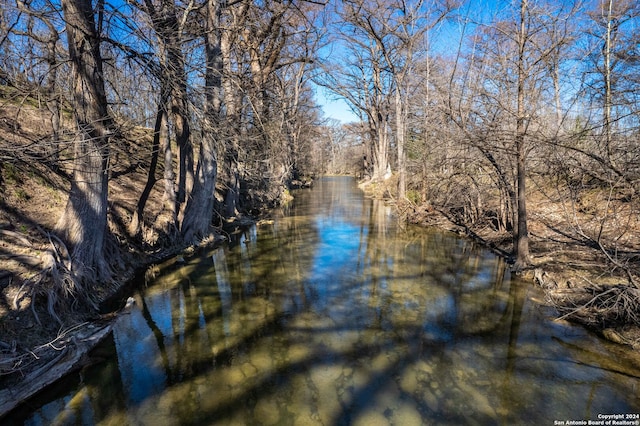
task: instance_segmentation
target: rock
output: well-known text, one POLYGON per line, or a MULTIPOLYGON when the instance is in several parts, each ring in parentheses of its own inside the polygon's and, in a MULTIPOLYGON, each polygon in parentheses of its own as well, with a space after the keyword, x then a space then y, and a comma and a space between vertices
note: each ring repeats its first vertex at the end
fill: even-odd
POLYGON ((136 300, 132 297, 128 297, 126 301, 124 309, 128 309, 132 307, 136 304, 136 300))
POLYGON ((606 339, 619 344, 627 344, 626 338, 625 340, 623 336, 622 336, 615 330, 611 328, 607 328, 602 331, 603 335, 606 339))

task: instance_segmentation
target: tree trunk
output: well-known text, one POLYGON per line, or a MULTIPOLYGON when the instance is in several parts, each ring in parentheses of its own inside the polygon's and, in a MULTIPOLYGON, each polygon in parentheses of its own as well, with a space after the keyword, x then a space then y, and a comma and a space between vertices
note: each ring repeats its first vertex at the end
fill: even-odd
POLYGON ((223 91, 226 110, 226 125, 227 131, 225 144, 226 150, 224 157, 226 164, 228 176, 228 181, 226 182, 227 190, 224 202, 224 216, 228 218, 233 217, 238 215, 240 187, 239 156, 240 144, 239 145, 240 131, 240 126, 239 101, 237 97, 238 89, 234 90, 232 81, 231 40, 231 31, 226 31, 222 33, 221 42, 221 52, 223 64, 223 71, 226 77, 222 82, 224 89, 223 91))
POLYGON ((181 55, 173 55, 173 60, 170 61, 170 66, 178 69, 172 95, 171 110, 178 149, 178 186, 177 184, 176 210, 178 214, 178 223, 182 223, 184 216, 184 211, 186 206, 187 196, 192 190, 194 178, 194 170, 193 147, 191 143, 191 132, 188 108, 186 75, 184 72, 184 59, 181 55))
POLYGON ((205 40, 206 62, 206 98, 202 137, 200 146, 197 178, 194 183, 193 193, 187 203, 182 229, 183 238, 187 241, 191 241, 198 237, 206 235, 212 219, 217 171, 217 163, 215 142, 220 129, 220 121, 222 78, 222 62, 220 28, 220 5, 218 0, 207 0, 207 28, 205 40))
POLYGON ((606 158, 611 164, 612 160, 612 151, 611 147, 612 139, 612 75, 611 63, 612 55, 612 39, 614 30, 613 26, 614 22, 613 13, 613 0, 608 0, 607 5, 607 21, 605 39, 603 48, 604 64, 603 74, 604 84, 603 126, 604 125, 606 152, 606 158))
POLYGON ((372 112, 369 117, 369 131, 371 140, 372 168, 372 180, 377 181, 385 181, 389 176, 390 168, 388 154, 389 147, 388 134, 388 122, 385 116, 374 107, 372 112))
POLYGON ((111 334, 113 327, 113 323, 108 323, 95 330, 94 324, 83 327, 81 331, 74 333, 73 337, 69 339, 68 343, 64 343, 68 336, 63 339, 59 335, 60 341, 55 340, 48 345, 43 345, 34 350, 39 353, 31 352, 34 357, 43 356, 42 352, 47 349, 52 352, 56 349, 57 355, 51 360, 34 370, 25 374, 18 383, 0 389, 0 418, 49 386, 68 376, 71 371, 78 370, 90 362, 89 352, 111 334), (61 345, 60 349, 55 345, 61 345))
POLYGON ((166 229, 167 233, 171 233, 176 230, 177 222, 177 199, 175 189, 175 173, 173 165, 173 161, 174 155, 170 139, 169 139, 167 123, 163 123, 162 131, 166 133, 166 137, 161 137, 161 147, 164 157, 163 161, 164 165, 164 176, 163 174, 164 188, 163 200, 165 210, 169 212, 170 219, 167 225, 168 229, 166 229))
POLYGON ((398 197, 401 201, 406 198, 406 159, 404 150, 405 138, 405 118, 400 85, 401 87, 402 80, 398 78, 395 99, 396 125, 396 139, 398 159, 398 173, 399 177, 398 190, 398 197))
POLYGON ((167 99, 162 95, 158 108, 154 129, 151 158, 148 174, 147 181, 139 199, 128 230, 129 234, 133 236, 139 235, 141 231, 145 207, 153 187, 157 181, 156 172, 160 150, 161 140, 168 140, 167 129, 167 114, 166 110, 167 104, 167 99))
POLYGON ((74 112, 79 134, 74 143, 74 167, 69 198, 64 212, 57 225, 56 229, 71 247, 72 269, 77 286, 89 280, 106 281, 112 277, 104 253, 104 246, 107 233, 107 199, 108 179, 107 168, 109 157, 109 136, 112 123, 107 111, 107 102, 105 93, 100 50, 100 39, 96 29, 93 6, 91 0, 63 0, 62 5, 66 23, 74 91, 74 112))
POLYGON ((382 70, 379 63, 374 62, 373 73, 373 79, 375 91, 373 97, 375 104, 372 109, 371 115, 374 120, 374 124, 373 128, 375 132, 374 139, 374 167, 373 176, 374 180, 382 181, 389 177, 390 168, 389 164, 388 153, 389 144, 388 137, 388 111, 383 98, 382 70))
MULTIPOLYGON (((554 98, 556 113, 556 125, 557 127, 556 132, 559 133, 561 129, 563 120, 563 116, 561 96, 559 63, 560 59, 560 53, 558 53, 557 56, 555 54, 553 60, 552 75, 554 90, 554 98)), ((557 48, 558 52, 561 49, 557 48)))
POLYGON ((166 85, 169 99, 168 112, 168 117, 176 139, 178 160, 177 183, 173 160, 174 154, 170 141, 163 141, 164 162, 165 166, 164 181, 164 200, 170 215, 167 232, 172 233, 179 229, 184 216, 188 195, 192 189, 194 177, 194 165, 188 97, 188 84, 185 66, 184 42, 183 37, 184 26, 192 9, 193 3, 181 12, 185 14, 178 19, 179 10, 174 0, 161 0, 157 2, 145 0, 136 4, 148 15, 159 42, 158 55, 162 73, 160 80, 166 85))
POLYGON ((524 153, 521 145, 518 150, 517 170, 518 182, 517 217, 517 233, 515 251, 515 269, 519 270, 530 265, 529 241, 527 219, 526 196, 526 174, 524 153))
POLYGON ((525 71, 525 56, 526 38, 525 33, 526 29, 525 24, 525 19, 527 11, 527 0, 521 0, 520 21, 518 63, 517 106, 515 145, 516 143, 517 181, 517 227, 514 244, 515 264, 514 266, 516 270, 529 266, 530 262, 528 230, 527 221, 526 194, 526 164, 525 137, 526 131, 525 98, 525 81, 527 77, 525 71))

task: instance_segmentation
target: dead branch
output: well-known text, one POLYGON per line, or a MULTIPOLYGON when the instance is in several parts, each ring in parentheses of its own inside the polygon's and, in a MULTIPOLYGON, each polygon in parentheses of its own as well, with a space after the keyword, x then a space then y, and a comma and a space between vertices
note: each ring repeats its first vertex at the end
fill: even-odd
POLYGON ((24 236, 21 234, 17 232, 11 231, 4 229, 0 229, 0 235, 7 237, 11 237, 16 239, 20 241, 24 246, 28 247, 32 247, 32 243, 24 236))
POLYGON ((611 286, 589 284, 585 287, 570 289, 560 289, 550 290, 547 294, 549 302, 562 314, 558 319, 572 319, 587 325, 608 327, 618 325, 640 325, 640 290, 630 285, 622 284, 611 286))
POLYGON ((65 375, 72 370, 81 366, 86 354, 111 332, 113 324, 109 323, 101 327, 95 327, 85 322, 65 329, 61 332, 51 341, 15 356, 5 352, 0 352, 0 376, 18 373, 22 374, 29 367, 42 363, 24 377, 18 385, 0 390, 0 417, 28 398, 65 375))

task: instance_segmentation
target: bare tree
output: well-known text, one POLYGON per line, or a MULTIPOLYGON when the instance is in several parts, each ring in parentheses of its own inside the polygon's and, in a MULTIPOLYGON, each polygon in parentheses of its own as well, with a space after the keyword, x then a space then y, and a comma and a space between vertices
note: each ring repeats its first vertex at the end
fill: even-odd
POLYGON ((184 220, 181 229, 183 237, 186 241, 192 241, 197 237, 207 236, 213 213, 217 167, 216 143, 222 126, 221 116, 222 96, 222 75, 223 69, 220 26, 221 12, 221 3, 217 0, 208 0, 206 4, 205 35, 205 52, 206 60, 205 83, 205 100, 201 142, 198 149, 199 157, 195 182, 192 194, 187 203, 184 220))
POLYGON ((428 45, 426 38, 428 32, 441 22, 454 6, 452 2, 430 3, 422 1, 400 1, 387 1, 375 5, 375 11, 385 10, 387 15, 381 17, 382 29, 378 30, 371 23, 371 19, 366 20, 369 24, 369 31, 380 45, 387 66, 390 71, 394 85, 395 139, 399 179, 398 190, 398 198, 402 199, 406 198, 406 164, 405 141, 407 129, 408 101, 410 95, 409 76, 415 72, 416 68, 414 57, 426 53, 423 48, 428 45))
POLYGON ((633 32, 634 24, 640 16, 640 7, 636 2, 629 0, 620 1, 604 0, 597 3, 595 10, 588 13, 595 25, 587 31, 595 43, 588 46, 590 50, 588 57, 591 61, 587 76, 594 75, 595 79, 587 77, 585 81, 589 85, 587 91, 593 93, 596 99, 600 99, 602 115, 601 123, 604 140, 604 150, 599 154, 606 160, 613 169, 622 172, 622 166, 617 165, 617 157, 621 157, 614 144, 614 129, 621 120, 634 114, 633 104, 637 101, 637 90, 628 84, 633 82, 633 73, 639 60, 639 56, 637 52, 637 41, 633 41, 637 35, 637 31, 633 32))
POLYGON ((383 30, 382 19, 374 9, 368 9, 369 3, 362 0, 342 2, 336 12, 339 17, 338 27, 339 41, 343 46, 343 52, 331 55, 331 59, 326 61, 324 73, 317 79, 318 83, 326 87, 347 101, 354 111, 356 111, 367 125, 368 131, 368 142, 371 170, 369 170, 370 176, 373 180, 380 181, 387 179, 390 175, 390 133, 392 80, 386 66, 383 49, 379 40, 383 30))
POLYGON ((222 56, 223 76, 222 84, 225 108, 226 128, 225 142, 221 147, 223 163, 220 179, 226 188, 224 203, 224 208, 221 212, 224 217, 234 217, 239 214, 241 177, 240 166, 240 146, 241 134, 243 130, 242 107, 245 89, 242 80, 241 67, 237 66, 242 62, 241 58, 236 59, 238 53, 234 48, 238 43, 239 33, 238 28, 243 27, 250 2, 243 1, 227 7, 222 17, 221 52, 222 56))
POLYGON ((41 10, 36 10, 20 0, 16 2, 19 10, 32 18, 40 21, 47 29, 46 34, 39 33, 34 30, 33 24, 27 25, 26 31, 16 31, 14 28, 14 34, 20 34, 44 46, 44 60, 47 65, 46 75, 44 87, 45 104, 51 115, 50 116, 52 131, 50 143, 46 150, 54 167, 57 167, 57 162, 59 151, 59 145, 61 134, 61 109, 62 97, 58 89, 59 84, 58 77, 58 71, 61 62, 58 57, 58 45, 60 38, 60 31, 56 24, 52 18, 57 12, 52 4, 45 4, 41 10))
POLYGON ((225 216, 235 216, 244 202, 244 208, 252 203, 274 203, 284 193, 284 189, 295 173, 294 157, 297 131, 291 128, 298 114, 305 114, 308 110, 300 107, 301 96, 305 91, 305 81, 320 35, 314 24, 315 18, 320 6, 314 2, 289 0, 284 2, 270 1, 257 3, 249 1, 236 2, 224 9, 222 35, 223 79, 225 110, 228 125, 225 129, 226 142, 223 146, 225 168, 221 172, 221 182, 226 187, 225 202, 225 216), (291 87, 291 91, 282 91, 283 84, 291 87), (249 198, 247 190, 253 192, 249 198))
POLYGON ((425 34, 439 23, 453 7, 453 3, 394 0, 355 0, 344 2, 338 9, 339 42, 344 50, 345 55, 333 55, 326 68, 326 73, 319 82, 347 100, 354 109, 358 111, 368 124, 371 142, 372 174, 373 180, 382 180, 390 175, 391 144, 395 143, 399 179, 398 196, 404 199, 406 191, 406 143, 408 108, 408 100, 410 96, 410 80, 415 72, 415 59, 425 55, 425 34), (337 64, 335 57, 341 58, 337 64), (390 138, 393 129, 394 139, 390 138))
MULTIPOLYGON (((178 230, 184 217, 184 210, 186 206, 187 194, 192 190, 194 175, 194 164, 189 105, 185 54, 184 50, 185 42, 185 28, 189 15, 196 8, 193 1, 183 9, 178 7, 174 0, 161 0, 157 3, 152 0, 145 0, 135 5, 146 13, 157 36, 159 44, 158 52, 162 75, 161 80, 166 83, 169 91, 168 108, 179 152, 178 156, 177 191, 174 192, 174 185, 169 183, 165 185, 167 204, 171 214, 173 227, 178 230)), ((166 170, 171 167, 173 157, 170 144, 166 143, 165 148, 165 180, 175 178, 174 172, 166 170)))
POLYGON ((59 71, 65 67, 63 58, 65 54, 60 35, 64 27, 64 23, 60 17, 59 4, 16 1, 14 6, 3 7, 3 17, 0 17, 0 33, 7 32, 1 39, 0 51, 4 51, 4 64, 0 65, 0 77, 4 80, 3 84, 14 85, 14 94, 22 98, 19 102, 23 102, 30 96, 49 110, 50 137, 35 143, 21 155, 14 153, 16 157, 36 158, 59 171, 58 157, 61 150, 61 138, 63 90, 67 83, 60 77, 64 74, 59 71), (12 11, 17 13, 13 16, 12 11))
POLYGON ((97 31, 96 12, 90 0, 64 0, 62 4, 66 23, 69 56, 73 69, 74 96, 73 105, 78 134, 74 143, 74 160, 70 194, 65 210, 56 227, 58 232, 71 247, 72 268, 74 291, 78 291, 90 281, 106 282, 112 279, 112 272, 107 259, 109 253, 106 248, 108 234, 107 225, 107 201, 109 149, 109 140, 112 130, 112 120, 107 110, 107 103, 100 48, 100 36, 97 31))
POLYGON ((472 74, 463 74, 463 88, 451 90, 449 94, 458 93, 465 94, 467 101, 450 98, 450 115, 465 132, 468 139, 495 171, 501 190, 509 200, 513 233, 513 255, 516 269, 526 268, 530 263, 527 206, 527 159, 535 145, 544 143, 549 136, 546 104, 554 104, 549 102, 547 85, 554 79, 549 72, 551 68, 548 64, 557 59, 557 53, 560 47, 567 43, 567 32, 557 32, 558 23, 575 13, 576 8, 521 0, 510 16, 480 27, 469 50, 472 74))

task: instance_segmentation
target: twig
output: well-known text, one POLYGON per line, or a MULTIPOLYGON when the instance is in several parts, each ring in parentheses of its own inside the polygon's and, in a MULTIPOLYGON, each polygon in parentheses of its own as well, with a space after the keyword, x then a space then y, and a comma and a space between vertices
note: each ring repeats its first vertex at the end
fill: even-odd
POLYGON ((0 235, 3 235, 15 238, 22 242, 24 246, 32 247, 32 244, 27 238, 16 232, 3 229, 0 230, 0 235))

